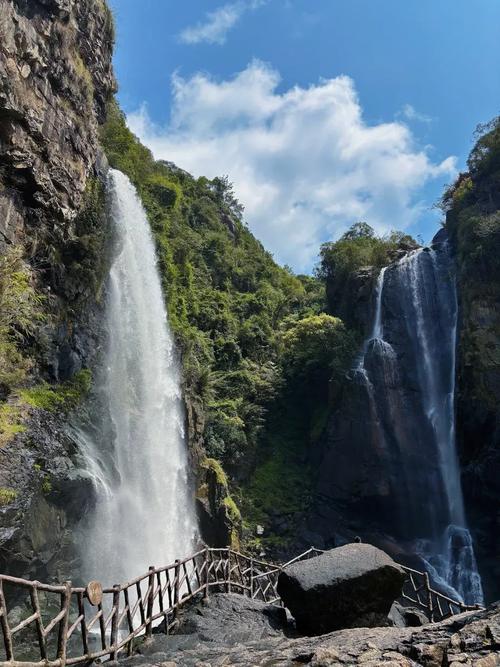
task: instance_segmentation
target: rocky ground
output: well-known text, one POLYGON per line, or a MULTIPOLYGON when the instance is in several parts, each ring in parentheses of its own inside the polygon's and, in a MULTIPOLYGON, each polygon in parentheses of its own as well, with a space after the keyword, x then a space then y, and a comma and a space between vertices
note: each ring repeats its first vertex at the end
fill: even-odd
POLYGON ((411 667, 420 665, 426 667, 500 667, 500 602, 484 611, 466 613, 438 624, 430 624, 417 628, 378 627, 342 630, 316 637, 298 637, 283 609, 266 605, 235 595, 218 594, 211 597, 207 603, 195 605, 182 612, 175 635, 169 636, 159 634, 147 645, 140 646, 138 655, 120 661, 121 667, 138 667, 142 665, 160 665, 164 667, 214 667, 236 665, 251 667, 284 667, 304 664, 319 667, 334 665, 363 665, 367 667, 411 667))

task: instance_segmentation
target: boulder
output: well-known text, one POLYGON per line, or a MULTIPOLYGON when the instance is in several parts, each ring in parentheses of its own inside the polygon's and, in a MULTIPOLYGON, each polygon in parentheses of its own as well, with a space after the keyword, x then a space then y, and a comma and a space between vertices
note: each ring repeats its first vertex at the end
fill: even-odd
POLYGON ((383 551, 367 544, 350 544, 331 550, 314 558, 292 564, 279 574, 277 591, 295 619, 297 630, 301 633, 309 635, 317 635, 344 628, 357 627, 373 627, 387 624, 387 616, 393 603, 401 594, 405 576, 404 570, 399 566, 383 551))
MULTIPOLYGON (((172 646, 172 636, 176 635, 176 642, 189 645, 200 641, 205 642, 232 645, 237 643, 274 637, 282 637, 290 631, 286 611, 281 607, 265 603, 237 594, 216 593, 205 599, 194 598, 191 602, 180 609, 176 625, 170 629, 171 635, 164 640, 165 645, 172 646)), ((163 624, 156 629, 155 635, 165 631, 163 624)))
POLYGON ((390 625, 401 628, 408 627, 420 627, 429 623, 429 619, 421 608, 409 606, 405 606, 396 601, 393 604, 388 615, 388 620, 390 625))

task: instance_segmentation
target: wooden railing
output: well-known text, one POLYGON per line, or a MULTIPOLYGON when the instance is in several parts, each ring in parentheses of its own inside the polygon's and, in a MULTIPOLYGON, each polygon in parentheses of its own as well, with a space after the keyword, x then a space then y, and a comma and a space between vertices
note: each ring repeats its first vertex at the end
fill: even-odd
MULTIPOLYGON (((2 665, 13 667, 59 667, 108 658, 113 661, 120 655, 131 655, 134 649, 134 641, 140 636, 151 638, 154 626, 163 623, 162 631, 169 632, 174 625, 179 608, 195 596, 209 597, 211 591, 234 592, 268 603, 281 603, 277 590, 278 573, 294 562, 323 553, 313 548, 283 565, 271 564, 229 549, 206 548, 185 559, 161 568, 150 567, 148 572, 126 583, 103 590, 98 582, 92 582, 86 587, 73 587, 70 582, 60 585, 50 585, 0 574, 0 622, 3 639, 2 665), (33 661, 33 655, 38 655, 40 659, 33 661)), ((433 622, 475 608, 451 599, 432 588, 427 574, 405 567, 408 574, 402 598, 423 609, 433 622)))

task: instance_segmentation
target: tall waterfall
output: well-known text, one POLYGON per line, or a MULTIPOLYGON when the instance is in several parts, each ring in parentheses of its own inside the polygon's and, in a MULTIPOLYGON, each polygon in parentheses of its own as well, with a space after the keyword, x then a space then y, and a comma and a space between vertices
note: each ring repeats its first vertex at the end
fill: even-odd
POLYGON ((108 281, 106 312, 107 343, 101 371, 97 379, 100 417, 96 417, 93 427, 79 429, 77 436, 95 485, 97 499, 95 509, 83 541, 85 575, 89 578, 98 578, 108 585, 122 582, 146 571, 149 565, 161 566, 186 555, 191 551, 196 532, 194 504, 189 492, 183 409, 179 371, 157 268, 154 245, 146 214, 131 182, 120 171, 111 170, 109 177, 109 195, 117 245, 108 281))
POLYGON ((401 536, 413 541, 413 547, 425 561, 430 572, 437 582, 451 593, 457 593, 466 603, 481 603, 483 596, 471 536, 466 525, 455 440, 454 390, 457 319, 457 298, 452 264, 447 243, 440 243, 431 248, 417 249, 380 272, 375 291, 375 310, 372 331, 355 368, 357 380, 366 388, 374 439, 391 485, 391 494, 398 507, 401 536))

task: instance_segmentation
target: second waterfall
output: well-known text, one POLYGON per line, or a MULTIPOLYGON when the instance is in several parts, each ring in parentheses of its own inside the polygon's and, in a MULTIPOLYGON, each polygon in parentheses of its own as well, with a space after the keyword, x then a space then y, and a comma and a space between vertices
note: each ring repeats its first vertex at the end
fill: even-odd
POLYGON ((374 324, 357 365, 355 375, 367 391, 371 422, 374 426, 371 435, 383 464, 389 485, 387 493, 396 507, 394 522, 400 538, 414 543, 411 549, 422 558, 435 581, 453 597, 459 596, 467 603, 481 603, 483 595, 473 549, 472 539, 466 524, 455 439, 455 406, 454 395, 457 317, 457 301, 452 262, 447 242, 443 241, 432 247, 415 250, 381 271, 376 285, 374 324))
POLYGON ((164 565, 191 552, 196 532, 194 502, 189 490, 187 451, 184 434, 184 415, 180 384, 180 375, 172 335, 169 329, 153 240, 146 214, 135 190, 128 177, 113 169, 109 176, 110 210, 115 233, 114 253, 107 289, 105 332, 107 340, 101 369, 97 374, 92 423, 78 430, 76 434, 95 487, 96 505, 82 541, 84 572, 88 578, 99 578, 107 585, 124 581, 145 571, 149 565, 164 565))

